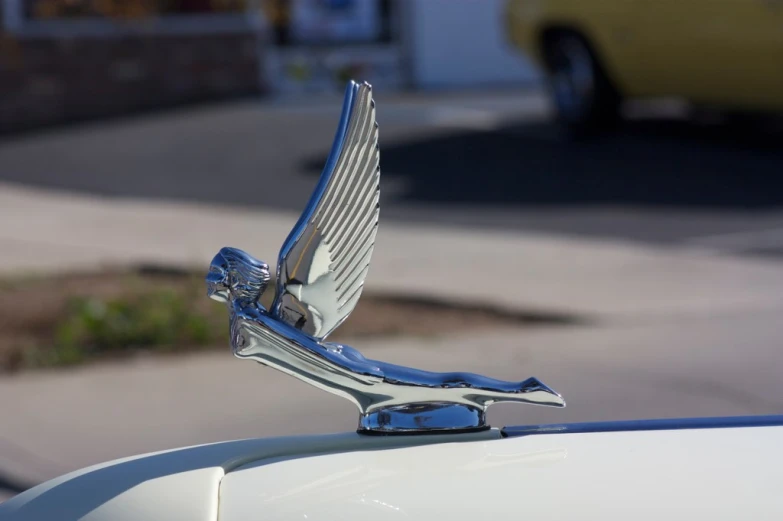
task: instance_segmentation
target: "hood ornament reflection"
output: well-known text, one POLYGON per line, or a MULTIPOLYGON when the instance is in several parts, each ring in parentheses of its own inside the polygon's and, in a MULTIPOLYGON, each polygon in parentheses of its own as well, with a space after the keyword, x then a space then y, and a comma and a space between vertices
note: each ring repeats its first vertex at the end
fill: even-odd
POLYGON ((359 299, 369 267, 378 225, 379 211, 379 166, 378 129, 370 84, 349 82, 340 121, 331 152, 317 186, 303 214, 284 243, 278 259, 276 299, 269 311, 258 302, 270 279, 269 266, 236 248, 222 248, 213 260, 206 278, 209 297, 227 304, 230 318, 230 341, 235 357, 257 361, 353 402, 360 410, 359 432, 389 434, 428 432, 461 432, 488 428, 485 416, 488 405, 499 402, 517 402, 560 407, 566 405, 560 395, 533 377, 521 382, 505 382, 470 373, 434 373, 367 359, 354 348, 325 340, 349 316, 359 299))

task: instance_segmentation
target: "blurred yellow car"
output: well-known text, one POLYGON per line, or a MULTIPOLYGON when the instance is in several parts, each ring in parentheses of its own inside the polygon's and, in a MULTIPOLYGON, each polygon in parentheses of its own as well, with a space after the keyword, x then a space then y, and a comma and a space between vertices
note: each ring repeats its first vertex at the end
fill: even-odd
POLYGON ((503 20, 509 41, 527 54, 546 71, 560 118, 566 125, 577 128, 592 128, 615 119, 622 98, 680 97, 698 105, 741 110, 783 111, 783 0, 507 0, 503 20))

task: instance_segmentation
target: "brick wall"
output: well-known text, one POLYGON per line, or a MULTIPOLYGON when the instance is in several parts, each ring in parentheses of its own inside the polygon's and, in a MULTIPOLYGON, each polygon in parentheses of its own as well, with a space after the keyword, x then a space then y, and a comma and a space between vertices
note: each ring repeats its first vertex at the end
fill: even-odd
POLYGON ((136 111, 197 101, 217 99, 261 93, 266 89, 260 80, 259 47, 256 33, 248 33, 168 35, 136 35, 101 37, 73 37, 63 38, 41 37, 12 38, 0 34, 0 132, 12 132, 45 125, 124 114, 136 111))

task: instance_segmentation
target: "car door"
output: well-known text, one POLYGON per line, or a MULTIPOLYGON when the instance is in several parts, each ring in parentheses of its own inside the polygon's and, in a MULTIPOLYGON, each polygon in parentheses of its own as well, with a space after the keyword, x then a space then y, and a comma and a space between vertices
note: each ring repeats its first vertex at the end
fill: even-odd
POLYGON ((681 96, 697 103, 712 104, 742 108, 783 108, 783 0, 638 0, 641 14, 634 37, 643 65, 639 78, 645 95, 659 95, 681 96))

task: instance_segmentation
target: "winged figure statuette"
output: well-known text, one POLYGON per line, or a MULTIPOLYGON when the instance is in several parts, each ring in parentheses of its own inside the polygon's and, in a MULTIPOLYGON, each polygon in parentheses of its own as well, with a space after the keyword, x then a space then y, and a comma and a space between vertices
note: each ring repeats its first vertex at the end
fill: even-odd
POLYGON ((430 431, 468 431, 488 428, 485 417, 487 406, 497 402, 518 402, 560 407, 566 405, 561 396, 533 377, 518 383, 502 381, 470 373, 434 373, 368 359, 352 347, 327 341, 328 336, 349 316, 359 300, 370 265, 379 221, 379 163, 378 128, 370 84, 348 83, 339 125, 328 160, 306 209, 284 243, 278 258, 275 300, 268 311, 259 301, 270 280, 269 265, 236 248, 222 248, 214 258, 206 278, 209 297, 227 304, 230 321, 230 343, 235 356, 256 361, 352 401, 360 410, 359 432, 388 434, 430 431))

